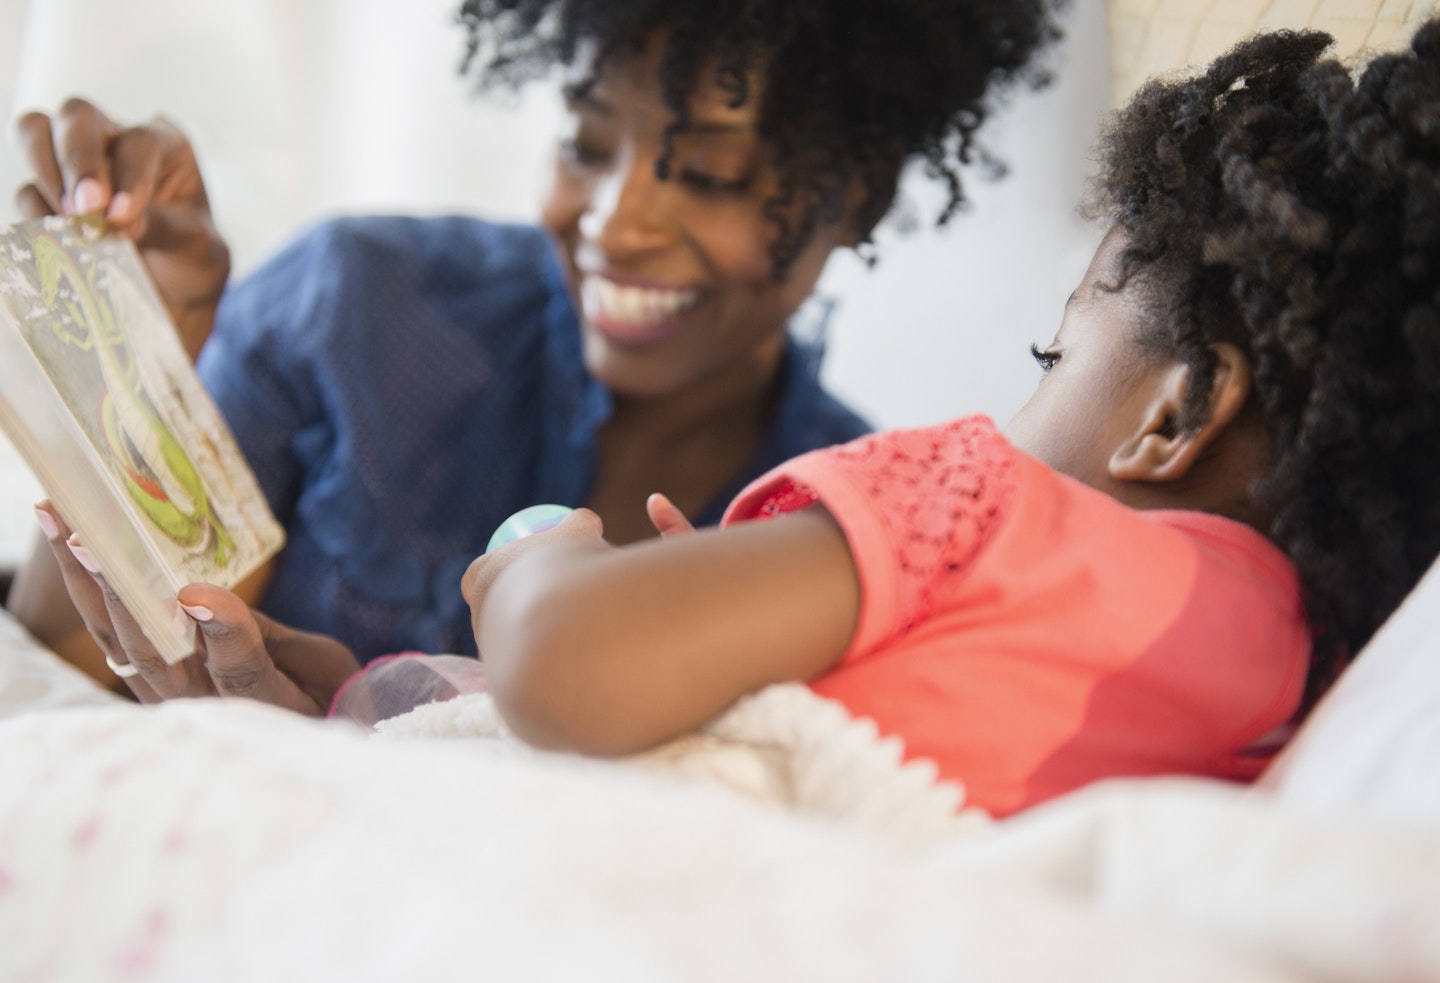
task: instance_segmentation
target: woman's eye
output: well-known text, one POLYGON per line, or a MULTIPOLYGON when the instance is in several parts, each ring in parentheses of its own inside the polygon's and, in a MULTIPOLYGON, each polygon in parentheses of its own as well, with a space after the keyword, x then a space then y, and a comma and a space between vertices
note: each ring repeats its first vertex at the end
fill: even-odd
POLYGON ((1060 360, 1060 354, 1049 350, 1043 350, 1033 343, 1030 347, 1031 355, 1042 370, 1042 374, 1048 374, 1060 360))
POLYGON ((726 195, 741 194, 748 189, 750 182, 749 177, 736 180, 723 178, 692 169, 683 169, 680 174, 681 181, 688 187, 702 194, 711 195, 726 195))
POLYGON ((583 167, 594 167, 603 165, 608 159, 608 154, 600 147, 575 138, 562 140, 560 147, 560 153, 567 162, 583 167))

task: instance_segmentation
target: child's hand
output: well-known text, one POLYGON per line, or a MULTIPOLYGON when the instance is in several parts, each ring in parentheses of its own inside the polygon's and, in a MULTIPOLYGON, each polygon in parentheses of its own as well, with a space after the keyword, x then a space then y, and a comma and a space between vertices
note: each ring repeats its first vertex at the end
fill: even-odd
POLYGON ((319 635, 296 631, 253 611, 235 594, 213 585, 191 584, 177 594, 181 605, 200 628, 196 655, 171 665, 160 656, 106 580, 83 544, 79 543, 48 502, 36 509, 47 517, 46 535, 74 605, 111 666, 141 702, 158 702, 165 699, 216 695, 248 697, 310 715, 324 715, 338 686, 361 668, 350 651, 338 641, 319 635))
POLYGON ((695 531, 693 526, 680 510, 664 494, 654 493, 647 498, 646 505, 647 513, 652 523, 662 538, 688 534, 695 531))
POLYGON ((603 539, 603 525, 599 516, 589 509, 577 508, 564 517, 557 525, 544 531, 528 535, 484 554, 474 560, 462 578, 461 586, 462 594, 471 608, 473 625, 478 626, 479 612, 496 578, 518 558, 539 548, 553 547, 555 543, 568 542, 606 548, 603 539))
POLYGON ((663 498, 649 502, 652 519, 667 535, 616 549, 602 542, 598 517, 581 509, 552 530, 514 542, 473 564, 463 584, 486 673, 486 686, 515 735, 535 746, 601 755, 631 754, 692 730, 744 695, 774 683, 812 679, 834 666, 851 640, 859 611, 859 582, 842 529, 819 507, 761 522, 740 523, 730 528, 692 531, 663 498))

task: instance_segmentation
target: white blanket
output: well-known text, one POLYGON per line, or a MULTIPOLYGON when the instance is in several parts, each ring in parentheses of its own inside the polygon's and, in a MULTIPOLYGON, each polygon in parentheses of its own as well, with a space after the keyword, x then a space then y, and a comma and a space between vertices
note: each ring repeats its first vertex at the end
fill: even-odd
POLYGON ((180 701, 150 710, 107 700, 59 669, 45 686, 44 658, 0 662, 0 710, 24 710, 0 721, 0 980, 795 979, 876 980, 1440 980, 1440 834, 1432 827, 1288 809, 1265 793, 1200 781, 1109 782, 999 824, 954 813, 959 789, 934 783, 924 766, 900 766, 896 747, 797 687, 760 693, 697 737, 634 761, 613 764, 531 751, 501 740, 454 737, 498 730, 483 700, 456 701, 393 721, 377 738, 349 725, 311 721, 243 701, 180 701), (10 700, 16 679, 29 680, 29 700, 10 700))

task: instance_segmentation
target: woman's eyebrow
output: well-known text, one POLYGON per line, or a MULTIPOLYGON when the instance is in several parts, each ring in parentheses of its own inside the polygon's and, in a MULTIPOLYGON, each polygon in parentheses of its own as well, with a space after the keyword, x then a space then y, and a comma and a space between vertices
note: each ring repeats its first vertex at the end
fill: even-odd
POLYGON ((565 86, 563 94, 564 101, 570 109, 583 108, 602 116, 613 116, 615 110, 611 103, 596 95, 593 86, 578 83, 565 86))
POLYGON ((755 132, 755 125, 753 121, 729 121, 693 120, 684 127, 684 132, 690 133, 709 134, 747 133, 755 132))

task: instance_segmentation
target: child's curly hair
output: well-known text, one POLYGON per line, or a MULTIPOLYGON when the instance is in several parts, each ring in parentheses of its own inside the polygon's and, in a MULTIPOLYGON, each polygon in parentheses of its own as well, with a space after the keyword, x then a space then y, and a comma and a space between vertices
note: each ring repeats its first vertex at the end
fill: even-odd
MULTIPOLYGON (((892 206, 902 166, 911 158, 923 158, 928 175, 945 183, 949 197, 936 222, 943 226, 965 202, 959 171, 976 154, 975 136, 996 96, 1018 79, 1038 86, 1048 79, 1031 61, 1036 51, 1060 35, 1052 14, 1069 0, 465 0, 458 15, 468 32, 467 71, 477 66, 482 82, 520 83, 572 62, 582 42, 595 45, 597 72, 607 58, 637 49, 657 29, 665 31, 661 81, 664 101, 674 114, 670 135, 686 127, 688 100, 704 69, 741 105, 751 96, 747 73, 758 69, 762 94, 758 131, 775 149, 782 177, 782 193, 769 203, 768 214, 780 232, 771 250, 775 277, 782 278, 819 223, 843 215, 848 191, 857 177, 864 190, 857 217, 863 251, 871 252, 873 228, 892 206)), ((665 178, 668 162, 662 154, 656 173, 665 178)))
POLYGON ((1129 232, 1123 277, 1138 276, 1155 315, 1148 340, 1179 354, 1194 372, 1179 428, 1202 423, 1215 365, 1212 344, 1229 341, 1244 351, 1254 368, 1254 393, 1272 441, 1273 473, 1255 490, 1273 539, 1288 553, 1300 572, 1318 642, 1309 695, 1313 699, 1398 605, 1440 550, 1440 27, 1440 20, 1421 27, 1408 52, 1378 56, 1357 73, 1323 54, 1332 38, 1319 32, 1275 32, 1244 41, 1197 77, 1152 81, 1113 119, 1101 142, 1102 171, 1089 207, 1129 232))

